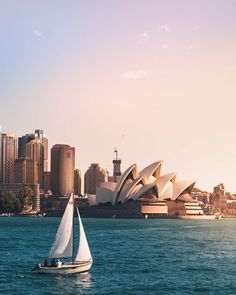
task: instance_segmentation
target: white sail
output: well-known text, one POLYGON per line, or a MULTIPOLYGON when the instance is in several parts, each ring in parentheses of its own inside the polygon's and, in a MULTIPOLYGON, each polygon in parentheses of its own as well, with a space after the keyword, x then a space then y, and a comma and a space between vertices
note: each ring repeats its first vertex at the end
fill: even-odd
POLYGON ((75 261, 79 262, 82 261, 86 261, 91 260, 92 262, 92 257, 90 251, 86 236, 84 230, 80 216, 78 208, 76 207, 77 208, 77 212, 79 221, 80 234, 79 239, 79 243, 78 252, 76 256, 75 261))
POLYGON ((48 258, 59 258, 72 257, 73 253, 73 222, 74 204, 73 195, 71 195, 64 213, 57 231, 56 237, 49 254, 48 258))

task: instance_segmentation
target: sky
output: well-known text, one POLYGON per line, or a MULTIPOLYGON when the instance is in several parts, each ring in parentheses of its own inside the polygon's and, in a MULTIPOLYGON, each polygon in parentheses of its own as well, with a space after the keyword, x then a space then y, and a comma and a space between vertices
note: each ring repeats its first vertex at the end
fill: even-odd
POLYGON ((123 171, 133 163, 137 163, 139 171, 154 161, 163 160, 162 174, 176 171, 178 180, 196 180, 196 186, 204 190, 212 191, 213 187, 222 182, 228 191, 236 192, 236 4, 236 0, 69 0, 34 1, 28 0, 0 0, 0 124, 4 133, 13 133, 19 136, 32 132, 36 129, 43 129, 49 140, 50 149, 55 143, 68 144, 76 148, 76 166, 83 174, 92 162, 97 162, 111 173, 114 147, 118 149, 123 171))

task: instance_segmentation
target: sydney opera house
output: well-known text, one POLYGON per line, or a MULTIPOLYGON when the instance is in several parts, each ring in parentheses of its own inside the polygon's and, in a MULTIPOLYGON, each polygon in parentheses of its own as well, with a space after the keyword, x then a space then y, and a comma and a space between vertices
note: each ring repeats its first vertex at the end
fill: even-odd
POLYGON ((139 172, 135 163, 127 169, 119 178, 117 182, 106 182, 101 184, 99 188, 97 188, 96 195, 88 195, 88 200, 90 207, 96 208, 96 212, 100 212, 106 217, 112 214, 117 217, 134 217, 147 218, 164 217, 193 216, 199 216, 204 214, 198 202, 192 199, 191 193, 195 183, 194 181, 178 181, 177 178, 176 173, 161 174, 161 170, 163 163, 161 160, 148 166, 139 172))

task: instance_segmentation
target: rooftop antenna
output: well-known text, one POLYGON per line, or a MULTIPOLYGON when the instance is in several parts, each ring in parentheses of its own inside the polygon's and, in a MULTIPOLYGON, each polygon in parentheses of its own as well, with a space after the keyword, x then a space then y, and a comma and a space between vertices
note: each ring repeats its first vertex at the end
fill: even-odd
POLYGON ((113 172, 114 182, 118 181, 117 180, 117 176, 120 176, 121 174, 121 168, 120 170, 121 163, 121 159, 118 158, 118 151, 115 147, 114 149, 114 153, 113 164, 113 172))
POLYGON ((115 146, 114 151, 114 156, 115 154, 114 160, 118 160, 118 151, 115 146))

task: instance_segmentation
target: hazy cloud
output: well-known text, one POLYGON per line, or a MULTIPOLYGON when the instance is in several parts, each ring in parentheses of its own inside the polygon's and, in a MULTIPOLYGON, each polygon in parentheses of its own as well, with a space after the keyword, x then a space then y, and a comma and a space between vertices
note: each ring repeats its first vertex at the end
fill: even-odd
POLYGON ((163 25, 159 25, 158 30, 161 31, 166 32, 170 32, 170 28, 168 24, 161 24, 163 25))
POLYGON ((142 70, 139 70, 135 71, 128 71, 124 73, 123 73, 122 77, 125 79, 130 80, 135 80, 145 78, 148 76, 148 72, 142 70))
POLYGON ((148 31, 146 31, 142 33, 141 32, 140 37, 142 42, 146 42, 150 39, 150 35, 148 31))
POLYGON ((41 33, 38 29, 34 29, 36 30, 33 30, 33 35, 39 38, 43 38, 44 36, 42 32, 41 33))

